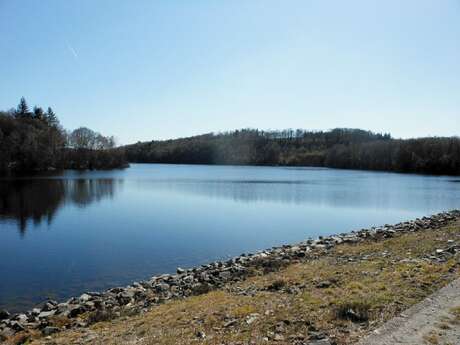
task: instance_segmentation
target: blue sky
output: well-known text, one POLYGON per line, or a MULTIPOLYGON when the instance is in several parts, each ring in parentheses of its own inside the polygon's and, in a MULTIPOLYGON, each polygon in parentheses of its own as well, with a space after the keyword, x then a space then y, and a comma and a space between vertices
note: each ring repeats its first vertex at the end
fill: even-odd
POLYGON ((355 127, 390 133, 397 137, 460 135, 460 0, 380 0, 345 1, 195 0, 169 1, 140 0, 127 1, 105 0, 0 0, 0 108, 7 109, 16 105, 23 95, 31 105, 53 106, 65 128, 72 129, 83 125, 116 137, 120 143, 179 137, 202 133, 247 127, 267 129, 297 128, 326 129, 337 127, 355 127))

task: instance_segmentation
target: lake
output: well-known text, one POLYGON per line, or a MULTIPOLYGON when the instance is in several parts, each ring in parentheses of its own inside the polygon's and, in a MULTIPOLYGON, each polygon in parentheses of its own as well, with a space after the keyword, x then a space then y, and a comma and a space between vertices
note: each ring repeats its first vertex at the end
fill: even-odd
POLYGON ((48 298, 60 300, 89 291, 96 291, 127 284, 161 273, 174 272, 177 267, 189 267, 240 254, 318 236, 411 219, 445 210, 460 208, 460 184, 458 178, 314 168, 139 164, 132 164, 130 168, 116 171, 66 172, 60 175, 0 180, 0 307, 15 311, 25 310, 48 298))

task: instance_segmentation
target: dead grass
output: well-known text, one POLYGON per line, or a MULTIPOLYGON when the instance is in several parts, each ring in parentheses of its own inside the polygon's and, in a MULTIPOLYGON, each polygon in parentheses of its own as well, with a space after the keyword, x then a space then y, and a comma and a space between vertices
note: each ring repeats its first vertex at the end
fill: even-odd
POLYGON ((365 322, 369 320, 371 311, 371 304, 366 301, 358 300, 348 301, 342 302, 335 306, 334 311, 336 318, 345 320, 349 320, 355 322, 365 322))
POLYGON ((267 290, 272 291, 277 291, 281 290, 287 285, 286 281, 285 281, 281 279, 277 279, 268 286, 267 285, 267 290))
POLYGON ((440 341, 438 335, 432 332, 432 333, 429 334, 425 336, 424 337, 425 342, 429 344, 436 345, 440 344, 440 341))
MULTIPOLYGON (((145 314, 119 319, 97 322, 88 329, 67 331, 53 336, 53 344, 137 344, 141 345, 211 344, 249 343, 280 344, 274 339, 273 334, 282 334, 285 339, 301 338, 306 342, 316 332, 323 332, 333 339, 338 345, 351 344, 368 332, 459 276, 457 260, 453 259, 444 263, 435 263, 422 260, 423 256, 430 254, 451 239, 460 242, 460 230, 459 223, 436 231, 426 231, 406 234, 382 241, 370 241, 355 245, 348 244, 339 246, 329 254, 318 259, 283 267, 265 267, 256 275, 243 282, 229 286, 223 290, 214 291, 182 300, 170 301, 152 309, 145 314), (243 295, 234 291, 256 290, 255 294, 243 295), (318 283, 325 281, 334 282, 326 287, 318 288, 318 283), (246 322, 251 317, 257 318, 256 322, 246 322)), ((50 344, 49 340, 38 339, 31 344, 50 344)), ((460 320, 460 307, 451 311, 460 320)), ((434 337, 425 340, 429 343, 436 344, 434 337)))
POLYGON ((460 324, 460 306, 458 306, 451 309, 450 312, 453 316, 455 318, 451 321, 453 321, 458 324, 459 322, 460 324))

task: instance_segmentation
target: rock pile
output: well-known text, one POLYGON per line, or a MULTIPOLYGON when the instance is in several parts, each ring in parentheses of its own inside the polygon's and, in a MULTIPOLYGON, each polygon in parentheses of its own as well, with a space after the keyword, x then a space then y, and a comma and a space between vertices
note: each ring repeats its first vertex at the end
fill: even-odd
MULTIPOLYGON (((176 274, 166 274, 155 276, 148 280, 134 283, 126 287, 116 287, 103 292, 87 292, 78 297, 74 297, 62 303, 50 300, 44 303, 39 307, 23 313, 11 315, 6 311, 0 310, 0 340, 13 335, 18 332, 30 329, 39 330, 46 336, 66 328, 83 327, 95 322, 107 320, 117 317, 123 314, 133 314, 143 312, 149 307, 171 299, 184 298, 188 296, 201 294, 222 287, 228 283, 241 280, 253 273, 255 269, 262 269, 266 271, 276 270, 295 261, 311 259, 323 255, 336 245, 343 243, 355 243, 370 239, 379 239, 393 237, 396 233, 411 232, 430 229, 438 229, 460 219, 460 209, 437 214, 432 216, 401 223, 366 229, 319 238, 315 240, 310 239, 297 244, 271 248, 254 254, 244 254, 226 261, 220 261, 189 269, 178 268, 176 274)), ((445 260, 460 250, 457 246, 453 245, 445 249, 439 249, 432 257, 437 260, 445 260)))

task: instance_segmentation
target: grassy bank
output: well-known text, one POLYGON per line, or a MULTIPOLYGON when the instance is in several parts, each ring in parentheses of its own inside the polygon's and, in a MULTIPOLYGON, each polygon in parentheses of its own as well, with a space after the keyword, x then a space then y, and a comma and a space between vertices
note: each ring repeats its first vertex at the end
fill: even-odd
POLYGON ((295 262, 283 267, 267 267, 254 271, 252 276, 242 282, 229 284, 222 289, 180 300, 172 300, 138 315, 111 319, 110 315, 87 314, 95 323, 87 328, 65 331, 49 337, 33 339, 40 333, 18 334, 7 343, 17 343, 23 341, 33 344, 256 344, 302 344, 317 341, 321 344, 351 344, 389 319, 459 276, 459 263, 456 249, 460 249, 460 223, 456 222, 440 229, 397 234, 393 238, 377 240, 372 239, 356 244, 342 244, 326 252, 318 248, 309 260, 295 262))

